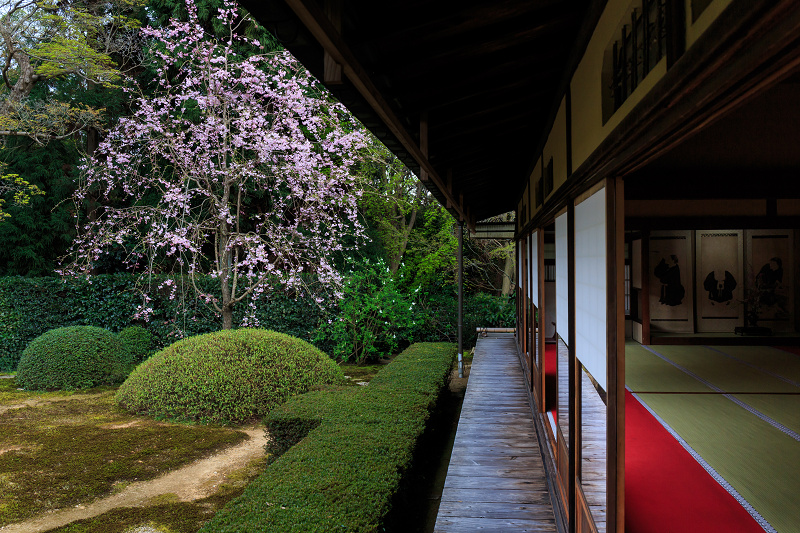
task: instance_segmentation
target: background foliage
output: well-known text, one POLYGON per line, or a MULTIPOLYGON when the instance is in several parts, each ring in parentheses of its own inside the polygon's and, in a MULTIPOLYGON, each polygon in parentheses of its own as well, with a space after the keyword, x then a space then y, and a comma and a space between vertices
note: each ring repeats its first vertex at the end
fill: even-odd
MULTIPOLYGON (((169 291, 157 292, 152 303, 157 314, 148 322, 136 322, 132 317, 141 300, 136 277, 125 273, 92 276, 91 281, 81 278, 29 278, 18 276, 0 277, 0 370, 14 370, 22 352, 30 341, 49 330, 64 326, 91 325, 117 332, 131 325, 142 326, 153 335, 156 346, 165 346, 183 337, 219 330, 219 321, 212 310, 190 297, 190 287, 183 287, 172 300, 169 291)), ((370 352, 373 357, 388 355, 416 341, 455 341, 457 333, 457 291, 453 285, 433 285, 409 295, 393 289, 383 295, 395 294, 404 305, 414 303, 412 314, 398 307, 398 314, 404 320, 383 325, 375 344, 380 349, 370 352)), ((261 327, 285 333, 311 342, 327 353, 335 354, 336 336, 320 335, 318 330, 327 331, 332 327, 327 321, 337 319, 337 308, 326 312, 310 299, 300 299, 283 292, 278 292, 260 302, 256 316, 261 327)), ((513 299, 478 293, 466 295, 464 330, 466 347, 475 343, 475 326, 494 326, 513 327, 515 308, 513 299)), ((151 283, 161 283, 166 276, 152 276, 151 283)), ((209 290, 213 290, 215 281, 208 279, 209 290)), ((339 351, 339 358, 353 360, 339 351)), ((350 304, 345 300, 344 309, 350 304)))
MULTIPOLYGON (((174 278, 179 291, 171 298, 168 289, 152 293, 154 314, 148 322, 133 320, 134 310, 144 302, 134 274, 125 272, 126 243, 120 245, 119 254, 99 260, 94 268, 92 280, 51 278, 75 236, 75 216, 85 219, 100 217, 106 208, 131 205, 121 192, 108 199, 90 195, 82 202, 71 201, 82 158, 92 153, 119 120, 135 112, 131 95, 120 88, 91 82, 73 73, 39 79, 26 96, 31 107, 61 104, 96 110, 97 119, 68 137, 44 140, 27 136, 5 136, 0 147, 0 162, 7 165, 4 172, 16 174, 45 192, 23 206, 7 205, 10 216, 0 226, 0 287, 0 370, 13 369, 27 343, 48 330, 63 326, 92 325, 118 332, 129 326, 141 326, 153 335, 155 347, 166 346, 179 338, 219 330, 219 318, 208 306, 194 298, 182 278, 174 278)), ((417 341, 455 341, 457 332, 456 249, 455 220, 387 149, 373 137, 370 156, 354 171, 364 192, 359 202, 360 218, 372 240, 353 252, 336 252, 334 259, 349 285, 345 297, 326 309, 292 292, 277 290, 260 301, 255 315, 257 325, 308 340, 340 359, 356 361, 390 355, 417 341)), ((514 326, 514 300, 498 296, 514 292, 510 289, 513 249, 502 243, 466 239, 465 244, 465 338, 467 348, 475 341, 475 326, 514 326)), ((147 62, 147 40, 131 37, 129 50, 108 56, 147 93, 156 90, 156 72, 147 62)), ((151 0, 144 9, 137 0, 126 13, 132 25, 154 28, 165 26, 171 16, 188 20, 184 0, 151 0)), ((237 34, 260 40, 263 50, 238 42, 236 51, 244 56, 281 48, 276 39, 241 13, 237 34)), ((196 0, 199 20, 206 30, 224 36, 224 26, 215 18, 223 0, 196 0)), ((219 298, 218 284, 201 277, 200 289, 219 298)), ((145 284, 156 288, 168 278, 154 271, 145 284)), ((233 322, 240 325, 248 302, 238 309, 233 322)))

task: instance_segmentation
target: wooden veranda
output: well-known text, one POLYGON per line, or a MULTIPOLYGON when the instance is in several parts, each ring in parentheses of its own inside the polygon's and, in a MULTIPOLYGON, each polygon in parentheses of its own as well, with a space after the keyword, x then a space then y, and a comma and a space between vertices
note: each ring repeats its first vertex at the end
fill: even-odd
POLYGON ((436 533, 485 531, 550 532, 557 531, 542 455, 513 333, 495 334, 478 339, 435 528, 436 533))

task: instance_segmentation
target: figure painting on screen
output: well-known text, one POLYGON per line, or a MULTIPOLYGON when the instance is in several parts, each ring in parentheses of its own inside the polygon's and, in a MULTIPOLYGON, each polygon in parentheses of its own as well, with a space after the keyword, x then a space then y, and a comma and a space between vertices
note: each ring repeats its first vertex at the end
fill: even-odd
POLYGON ((703 286, 708 293, 708 297, 712 304, 720 304, 729 305, 733 299, 733 292, 737 285, 737 282, 731 273, 727 270, 722 271, 718 270, 714 270, 709 273, 705 279, 703 286))
POLYGON ((662 258, 654 270, 654 274, 659 280, 661 284, 660 298, 659 301, 662 305, 677 306, 681 304, 685 295, 685 289, 681 282, 680 270, 677 255, 671 254, 666 258, 662 258))
POLYGON ((786 314, 787 297, 780 293, 783 286, 783 263, 780 257, 772 257, 769 262, 763 265, 756 277, 755 284, 758 291, 758 305, 766 307, 775 307, 786 314))

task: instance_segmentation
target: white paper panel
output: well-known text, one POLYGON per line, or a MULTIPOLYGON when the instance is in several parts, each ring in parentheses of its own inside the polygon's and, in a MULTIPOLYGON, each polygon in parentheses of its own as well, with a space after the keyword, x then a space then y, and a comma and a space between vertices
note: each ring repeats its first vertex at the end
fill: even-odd
MULTIPOLYGON (((528 271, 528 295, 529 299, 532 298, 532 294, 533 280, 532 272, 533 272, 532 264, 529 260, 527 269, 528 271)), ((530 259, 530 252, 532 243, 530 234, 526 239, 527 245, 526 257, 530 259)))
POLYGON ((539 307, 539 295, 538 291, 539 285, 538 260, 538 233, 534 232, 531 236, 532 256, 531 264, 532 280, 531 287, 532 285, 532 299, 535 306, 539 307))
POLYGON ((568 227, 567 212, 558 217, 555 220, 556 237, 556 328, 557 332, 566 345, 569 339, 568 320, 568 307, 569 295, 568 291, 569 287, 568 282, 568 227))
POLYGON ((522 271, 521 254, 522 241, 517 241, 516 252, 516 279, 515 281, 518 288, 522 286, 522 279, 521 275, 522 271))
POLYGON ((575 300, 576 356, 603 389, 607 391, 607 360, 606 356, 607 312, 606 239, 606 212, 605 189, 602 189, 575 207, 575 300))

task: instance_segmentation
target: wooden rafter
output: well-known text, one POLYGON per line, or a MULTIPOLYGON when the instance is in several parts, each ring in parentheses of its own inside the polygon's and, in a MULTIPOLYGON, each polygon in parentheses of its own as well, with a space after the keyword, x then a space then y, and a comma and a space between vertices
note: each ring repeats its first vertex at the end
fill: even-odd
POLYGON ((467 218, 466 213, 451 191, 447 189, 437 172, 414 139, 409 133, 364 69, 329 20, 316 4, 309 0, 286 0, 287 4, 320 44, 324 50, 330 54, 334 61, 342 66, 344 74, 402 145, 403 147, 428 175, 430 179, 453 208, 461 219, 465 220, 470 229, 474 231, 474 221, 467 218))

